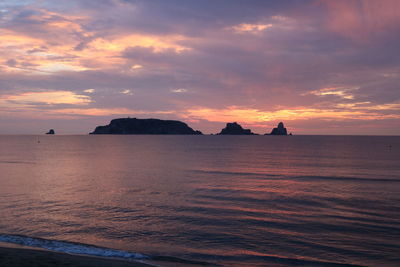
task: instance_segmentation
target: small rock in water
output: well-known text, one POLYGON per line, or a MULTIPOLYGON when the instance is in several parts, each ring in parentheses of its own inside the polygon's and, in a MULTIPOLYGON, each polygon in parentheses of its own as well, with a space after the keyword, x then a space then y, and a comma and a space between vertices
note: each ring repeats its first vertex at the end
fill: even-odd
POLYGON ((270 134, 271 135, 287 135, 287 130, 284 126, 283 122, 281 122, 277 125, 279 126, 275 128, 274 127, 270 134))

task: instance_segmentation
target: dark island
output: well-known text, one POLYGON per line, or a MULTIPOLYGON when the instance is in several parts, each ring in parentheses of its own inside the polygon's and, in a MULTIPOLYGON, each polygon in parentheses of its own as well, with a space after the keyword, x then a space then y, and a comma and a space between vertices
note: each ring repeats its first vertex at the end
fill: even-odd
POLYGON ((138 134, 161 135, 199 135, 203 134, 199 131, 196 131, 189 127, 187 124, 180 121, 171 120, 149 119, 125 118, 120 118, 111 120, 110 124, 105 126, 98 126, 91 134, 112 134, 129 135, 138 134))
POLYGON ((55 133, 54 129, 50 129, 46 134, 50 135, 54 135, 55 133))
POLYGON ((250 129, 243 129, 242 126, 235 122, 231 123, 227 123, 225 129, 224 127, 218 135, 254 135, 256 134, 252 133, 250 129))
MULTIPOLYGON (((280 122, 276 128, 273 128, 273 129, 269 135, 287 135, 287 130, 284 126, 283 122, 280 122)), ((266 135, 268 135, 267 133, 266 135)))

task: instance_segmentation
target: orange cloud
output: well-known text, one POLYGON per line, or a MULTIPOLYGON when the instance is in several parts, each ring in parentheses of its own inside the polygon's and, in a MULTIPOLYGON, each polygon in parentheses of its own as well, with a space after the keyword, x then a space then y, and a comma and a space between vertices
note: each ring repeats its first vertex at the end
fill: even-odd
POLYGON ((273 27, 273 24, 250 24, 245 23, 241 24, 231 27, 232 30, 237 33, 253 33, 253 34, 261 32, 269 28, 273 27))
POLYGON ((174 112, 172 111, 148 111, 136 110, 125 108, 74 108, 70 108, 68 109, 58 109, 51 112, 53 114, 60 114, 74 116, 76 115, 81 116, 104 116, 119 115, 123 115, 127 116, 129 115, 134 116, 132 115, 153 114, 171 114, 174 112))
POLYGON ((400 119, 400 104, 392 104, 390 105, 378 105, 369 107, 342 109, 303 108, 283 109, 272 111, 266 111, 242 107, 233 106, 223 109, 200 108, 190 109, 186 111, 187 115, 183 116, 194 119, 201 119, 213 122, 224 122, 235 121, 250 124, 255 124, 263 122, 279 120, 296 120, 319 119, 331 120, 354 119, 370 120, 383 119, 400 119), (383 111, 381 110, 391 111, 395 111, 390 114, 381 114, 375 111, 383 111))
POLYGON ((101 38, 96 39, 90 43, 90 47, 95 50, 103 51, 118 52, 124 51, 126 48, 131 47, 138 46, 145 47, 149 47, 153 48, 155 52, 159 52, 166 49, 173 49, 178 53, 182 51, 189 49, 176 43, 185 37, 177 35, 167 36, 158 37, 160 36, 137 34, 132 34, 127 36, 119 36, 112 38, 107 39, 101 38))
POLYGON ((84 69, 72 53, 74 44, 67 44, 60 46, 53 46, 47 47, 47 44, 50 40, 32 37, 8 30, 0 30, 0 52, 2 55, 0 59, 2 63, 12 60, 15 61, 15 65, 8 65, 4 64, 5 71, 11 72, 20 71, 29 72, 35 74, 51 73, 63 70, 82 70, 84 69))
MULTIPOLYGON (((25 117, 28 112, 30 118, 40 119, 57 118, 61 119, 66 118, 70 119, 82 116, 125 116, 148 115, 157 115, 172 114, 176 112, 172 111, 153 111, 137 110, 126 108, 96 108, 90 105, 94 103, 89 96, 77 94, 69 91, 50 91, 46 92, 29 92, 13 95, 7 95, 0 97, 0 114, 15 117, 21 116, 25 117), (75 107, 67 108, 58 105, 71 105, 75 107), (51 109, 45 107, 51 105, 51 109)), ((86 92, 94 92, 93 89, 87 89, 86 92)))
POLYGON ((0 48, 5 49, 5 48, 14 49, 18 49, 19 46, 28 44, 29 42, 31 45, 43 45, 44 43, 40 38, 36 38, 29 36, 24 35, 10 30, 4 29, 0 29, 0 48))
POLYGON ((46 92, 28 92, 20 94, 14 95, 8 95, 1 97, 0 101, 0 105, 4 107, 23 107, 40 104, 43 105, 67 104, 76 105, 86 105, 92 102, 89 96, 81 95, 68 91, 48 91, 46 92))
POLYGON ((354 95, 351 92, 360 88, 358 87, 330 87, 328 88, 323 88, 318 90, 314 90, 309 92, 305 94, 302 95, 305 95, 310 94, 318 96, 328 96, 330 95, 337 96, 344 99, 354 99, 354 95))
MULTIPOLYGON (((161 36, 141 34, 132 34, 126 35, 117 33, 111 36, 101 36, 97 32, 89 31, 83 26, 90 18, 82 16, 68 16, 53 12, 42 10, 38 10, 38 14, 30 16, 29 19, 38 22, 36 28, 32 31, 24 31, 0 29, 0 52, 1 56, 0 61, 2 63, 12 60, 15 64, 7 64, 3 65, 4 71, 13 72, 27 72, 33 74, 50 74, 61 71, 81 71, 95 69, 126 68, 126 60, 120 56, 126 48, 135 46, 146 47, 151 47, 155 53, 160 52, 166 49, 172 49, 179 53, 190 48, 177 44, 186 38, 179 35, 173 35, 161 36)), ((133 64, 130 70, 134 70, 144 67, 137 64, 133 64)))

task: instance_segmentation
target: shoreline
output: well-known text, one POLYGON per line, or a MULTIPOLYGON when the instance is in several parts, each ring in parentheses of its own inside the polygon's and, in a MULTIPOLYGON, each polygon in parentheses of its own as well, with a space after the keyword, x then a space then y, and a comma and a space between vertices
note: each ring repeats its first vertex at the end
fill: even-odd
POLYGON ((38 266, 49 267, 58 266, 62 267, 66 266, 89 267, 105 267, 109 266, 116 267, 155 267, 152 265, 136 261, 127 261, 118 259, 97 257, 93 256, 79 255, 56 252, 40 249, 34 249, 11 245, 11 246, 0 244, 0 266, 19 267, 25 266, 40 267, 38 266))

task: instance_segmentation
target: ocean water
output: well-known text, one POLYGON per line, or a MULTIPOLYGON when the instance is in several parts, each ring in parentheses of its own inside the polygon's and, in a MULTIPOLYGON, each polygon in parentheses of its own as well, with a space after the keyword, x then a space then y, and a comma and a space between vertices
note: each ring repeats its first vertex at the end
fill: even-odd
POLYGON ((223 266, 400 266, 400 137, 344 136, 89 136, 0 136, 0 241, 60 251, 129 259, 156 260, 160 266, 213 264, 223 266))

